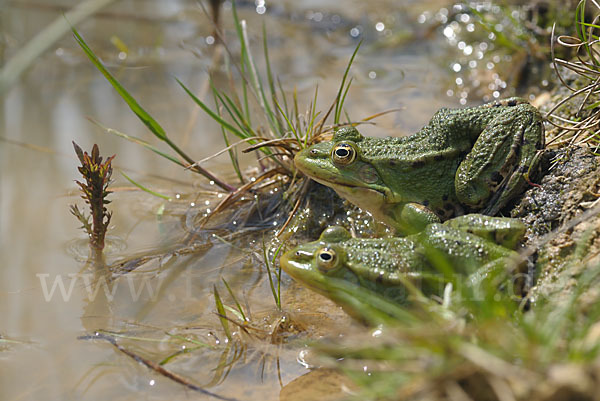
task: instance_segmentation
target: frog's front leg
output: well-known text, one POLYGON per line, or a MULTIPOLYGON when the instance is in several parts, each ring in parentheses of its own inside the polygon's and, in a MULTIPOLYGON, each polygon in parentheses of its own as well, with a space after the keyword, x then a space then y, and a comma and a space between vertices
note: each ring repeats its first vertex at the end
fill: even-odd
POLYGON ((480 134, 471 151, 459 165, 455 178, 456 194, 460 202, 474 209, 482 209, 485 214, 494 215, 512 199, 522 192, 526 183, 524 174, 537 168, 539 158, 536 157, 537 151, 544 148, 544 139, 542 117, 536 108, 527 103, 514 102, 505 104, 498 103, 504 110, 500 111, 490 122, 480 134))
POLYGON ((432 211, 423 205, 415 203, 397 203, 389 205, 384 211, 385 219, 399 234, 408 235, 418 233, 422 231, 430 224, 440 222, 440 218, 432 211))

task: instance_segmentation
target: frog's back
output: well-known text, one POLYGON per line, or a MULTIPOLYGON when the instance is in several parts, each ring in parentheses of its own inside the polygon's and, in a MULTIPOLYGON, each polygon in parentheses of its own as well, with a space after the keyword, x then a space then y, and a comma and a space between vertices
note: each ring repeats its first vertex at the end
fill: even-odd
POLYGON ((430 208, 442 219, 447 219, 463 212, 456 198, 454 183, 454 178, 461 160, 471 147, 470 143, 458 144, 458 146, 450 146, 448 138, 432 133, 429 127, 409 137, 392 138, 366 138, 361 144, 361 157, 375 167, 385 185, 395 197, 395 202, 411 202, 418 203, 430 208))
POLYGON ((383 163, 394 160, 395 164, 410 167, 443 159, 464 157, 472 148, 475 142, 481 133, 492 120, 505 111, 516 106, 528 107, 536 111, 525 99, 517 98, 508 98, 481 106, 459 109, 443 108, 437 111, 430 121, 418 132, 412 135, 404 137, 371 138, 362 136, 360 146, 363 157, 376 163, 383 163))
POLYGON ((348 267, 357 275, 373 282, 388 285, 394 285, 401 284, 404 278, 416 273, 415 266, 424 266, 425 264, 419 244, 409 238, 395 238, 364 239, 352 238, 344 243, 344 248, 346 252, 348 267))

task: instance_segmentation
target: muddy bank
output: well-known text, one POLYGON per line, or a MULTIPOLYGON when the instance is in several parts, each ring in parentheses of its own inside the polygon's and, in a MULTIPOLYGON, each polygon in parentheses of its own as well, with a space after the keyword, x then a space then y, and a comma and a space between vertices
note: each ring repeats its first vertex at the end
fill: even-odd
MULTIPOLYGON (((511 211, 511 216, 521 219, 527 226, 526 239, 527 253, 532 255, 535 261, 535 281, 529 295, 533 301, 545 300, 554 301, 564 300, 571 294, 579 276, 589 267, 598 263, 598 252, 600 248, 600 157, 594 154, 590 147, 564 146, 556 149, 548 149, 544 155, 543 165, 544 175, 536 181, 536 185, 527 190, 521 199, 511 211)), ((550 130, 548 136, 556 135, 556 130, 550 130)), ((562 98, 559 92, 553 98, 554 100, 562 98)))

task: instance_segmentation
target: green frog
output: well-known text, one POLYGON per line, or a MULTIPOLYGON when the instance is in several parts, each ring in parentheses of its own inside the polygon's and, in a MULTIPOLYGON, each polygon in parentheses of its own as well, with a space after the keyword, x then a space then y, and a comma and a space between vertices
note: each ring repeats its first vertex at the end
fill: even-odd
POLYGON ((448 262, 452 267, 454 273, 467 277, 472 286, 483 281, 490 272, 504 272, 507 266, 515 266, 515 270, 523 270, 523 263, 515 249, 525 231, 525 226, 516 219, 484 216, 479 214, 459 216, 444 223, 432 223, 420 232, 409 236, 368 239, 353 238, 345 228, 338 226, 329 227, 321 235, 319 240, 301 245, 285 253, 280 260, 283 270, 299 282, 339 303, 352 314, 352 306, 332 288, 336 279, 348 284, 368 289, 390 300, 403 304, 407 302, 409 285, 416 286, 426 295, 443 293, 443 288, 450 279, 448 273, 444 274, 443 265, 448 262))
POLYGON ((281 267, 298 281, 346 306, 347 298, 339 298, 331 286, 338 280, 365 288, 398 302, 406 302, 408 286, 416 285, 426 294, 440 294, 449 277, 441 273, 445 264, 449 264, 454 272, 466 277, 474 285, 483 281, 493 272, 503 272, 508 265, 521 272, 525 263, 515 251, 525 232, 524 224, 515 219, 484 216, 496 214, 525 188, 527 175, 538 168, 538 151, 544 148, 543 120, 536 108, 520 98, 511 98, 476 107, 455 110, 441 109, 425 127, 413 136, 401 138, 364 138, 353 126, 336 130, 332 141, 316 144, 298 153, 295 158, 297 168, 311 178, 334 189, 338 194, 366 210, 404 236, 373 239, 352 238, 347 230, 337 226, 326 229, 317 241, 301 245, 281 256, 281 267))
POLYGON ((411 137, 381 138, 363 137, 355 127, 344 127, 335 132, 332 141, 315 144, 296 154, 295 163, 298 169, 314 180, 332 188, 342 197, 371 213, 377 219, 392 227, 402 236, 420 232, 431 224, 445 221, 453 217, 473 212, 495 215, 512 199, 523 191, 527 183, 528 174, 538 168, 538 151, 544 148, 544 138, 542 118, 538 110, 522 98, 510 98, 471 108, 439 110, 425 127, 411 137))

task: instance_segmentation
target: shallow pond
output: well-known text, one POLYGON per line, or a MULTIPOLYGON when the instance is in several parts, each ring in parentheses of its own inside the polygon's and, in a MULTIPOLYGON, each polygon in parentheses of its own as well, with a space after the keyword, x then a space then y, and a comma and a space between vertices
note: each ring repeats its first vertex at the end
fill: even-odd
MULTIPOLYGON (((302 335, 290 328, 287 345, 271 344, 264 334, 281 322, 262 264, 262 256, 247 252, 243 245, 209 237, 196 253, 155 259, 105 288, 86 263, 86 240, 68 206, 74 203, 83 204, 76 191, 77 161, 71 146, 73 139, 87 151, 96 142, 105 157, 116 153, 107 261, 113 261, 170 250, 190 231, 185 217, 211 207, 220 199, 203 178, 183 170, 137 145, 103 132, 85 118, 91 117, 107 126, 159 145, 85 56, 70 35, 66 35, 35 61, 2 100, 0 159, 0 337, 10 341, 0 342, 0 400, 212 399, 188 389, 134 361, 107 342, 77 339, 101 330, 119 334, 119 344, 154 362, 167 361, 161 366, 216 394, 241 400, 271 400, 328 399, 302 390, 327 381, 321 376, 310 378, 306 364, 301 363, 308 339, 339 335, 357 327, 332 303, 282 277, 282 308, 304 328, 302 335), (228 343, 216 313, 212 287, 216 284, 227 305, 234 305, 220 279, 224 278, 263 331, 253 337, 238 333, 245 341, 228 343), (174 198, 170 203, 138 190, 122 177, 119 169, 145 185, 174 198)), ((326 110, 335 97, 346 63, 361 38, 364 42, 350 73, 355 78, 346 102, 347 114, 360 119, 391 108, 402 108, 362 128, 368 135, 400 135, 416 131, 442 106, 459 106, 459 98, 447 91, 451 61, 443 58, 444 35, 426 33, 431 28, 417 22, 425 15, 434 15, 447 1, 359 1, 339 2, 241 2, 239 8, 240 17, 246 20, 255 57, 262 56, 262 24, 267 28, 272 67, 287 92, 297 89, 299 106, 306 108, 319 85, 318 110, 326 110)), ((79 26, 80 32, 117 77, 188 153, 201 160, 224 147, 220 129, 188 98, 175 81, 175 76, 212 103, 207 81, 207 69, 221 70, 222 58, 216 57, 212 24, 194 1, 126 1, 113 3, 79 26)), ((14 1, 2 6, 3 60, 9 59, 31 38, 72 4, 48 0, 42 2, 14 1)), ((237 53, 230 3, 226 1, 222 13, 225 33, 237 53)), ((204 165, 221 176, 233 177, 226 154, 204 165)), ((226 79, 216 79, 216 85, 227 85, 226 79)), ((329 375, 333 387, 340 379, 329 375)))

